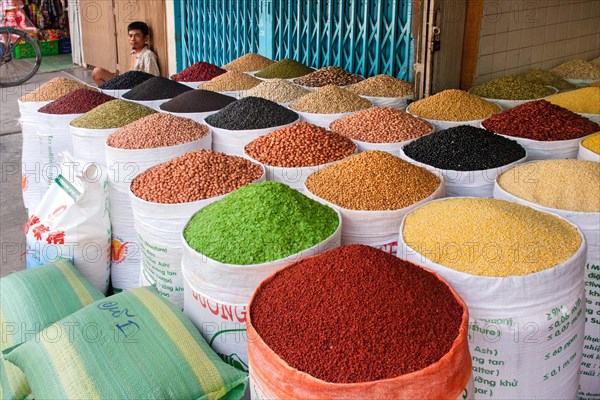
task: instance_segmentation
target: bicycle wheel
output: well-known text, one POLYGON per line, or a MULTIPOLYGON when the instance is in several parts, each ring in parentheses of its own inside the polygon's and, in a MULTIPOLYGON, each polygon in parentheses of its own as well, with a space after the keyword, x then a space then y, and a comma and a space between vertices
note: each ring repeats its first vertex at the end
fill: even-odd
POLYGON ((42 59, 40 50, 38 45, 26 32, 9 27, 0 27, 0 87, 6 87, 19 85, 30 79, 38 70, 41 64, 42 59), (35 60, 27 61, 15 57, 16 50, 19 45, 23 48, 32 47, 35 53, 35 60))

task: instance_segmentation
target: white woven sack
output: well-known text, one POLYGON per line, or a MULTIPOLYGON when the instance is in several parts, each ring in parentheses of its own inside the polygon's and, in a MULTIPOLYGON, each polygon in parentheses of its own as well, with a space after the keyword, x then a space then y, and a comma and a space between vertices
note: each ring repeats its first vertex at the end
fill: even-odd
POLYGON ((319 197, 304 186, 304 194, 308 197, 333 208, 341 214, 343 223, 341 235, 341 245, 360 244, 365 244, 382 250, 394 255, 396 254, 398 242, 398 230, 403 217, 409 212, 420 205, 435 199, 444 197, 446 192, 444 178, 436 173, 441 182, 438 188, 429 196, 407 207, 397 210, 372 211, 364 210, 352 210, 341 207, 319 197))
POLYGON ((402 110, 406 109, 408 101, 413 99, 413 96, 393 97, 383 97, 363 96, 359 96, 370 101, 373 105, 373 107, 383 106, 392 107, 402 110))
POLYGON ((83 161, 85 163, 95 163, 104 168, 106 167, 106 158, 105 145, 107 137, 119 128, 101 129, 94 129, 80 128, 69 125, 73 143, 73 150, 75 159, 83 161))
MULTIPOLYGON (((374 150, 384 151, 389 153, 395 156, 399 157, 401 153, 401 149, 406 145, 412 142, 418 138, 414 138, 406 141, 389 143, 376 143, 360 141, 355 139, 351 139, 358 147, 359 152, 374 150)), ((435 126, 432 131, 422 136, 427 135, 435 131, 435 126)))
POLYGON ((469 171, 444 170, 422 163, 411 158, 404 153, 403 149, 400 149, 400 158, 401 158, 413 164, 439 174, 443 177, 446 188, 446 197, 458 197, 462 196, 471 197, 493 197, 494 185, 497 175, 511 168, 516 165, 524 162, 527 158, 527 152, 525 157, 514 162, 500 167, 485 170, 469 171))
POLYGON ((589 85, 598 81, 597 79, 588 80, 578 79, 564 79, 568 82, 574 85, 579 88, 580 87, 585 87, 589 85))
POLYGON ((210 131, 206 136, 198 140, 173 146, 147 149, 123 149, 106 146, 106 163, 109 176, 109 189, 111 208, 111 220, 113 231, 113 242, 116 247, 124 246, 122 254, 114 251, 113 262, 116 266, 113 270, 112 276, 113 280, 113 286, 119 289, 130 289, 139 285, 140 276, 141 246, 134 225, 134 217, 129 193, 131 182, 139 174, 154 166, 191 151, 202 149, 210 149, 211 143, 210 131))
POLYGON ((576 253, 565 262, 547 270, 523 276, 499 277, 476 276, 460 272, 433 262, 407 245, 403 239, 403 223, 400 228, 398 256, 440 274, 459 294, 469 309, 469 347, 472 355, 476 399, 498 398, 503 399, 576 399, 578 390, 579 372, 584 334, 585 310, 585 298, 583 277, 587 245, 582 234, 582 244, 576 253))
POLYGON ((262 281, 285 266, 300 259, 316 255, 340 246, 342 219, 338 211, 339 226, 331 236, 318 244, 293 255, 268 263, 248 265, 236 265, 220 263, 197 252, 188 245, 185 239, 181 236, 183 251, 182 265, 183 275, 190 290, 186 287, 184 291, 184 313, 191 319, 214 350, 219 353, 228 356, 232 360, 241 360, 247 369, 248 362, 247 347, 246 324, 244 319, 233 316, 233 312, 237 311, 239 316, 245 310, 255 290, 262 281), (236 329, 231 335, 219 336, 217 341, 215 335, 220 332, 225 334, 228 329, 236 329), (220 315, 214 314, 217 308, 220 315), (231 318, 228 311, 232 311, 231 318))
POLYGON ((70 122, 75 118, 83 114, 49 114, 37 112, 40 125, 37 131, 40 148, 39 160, 44 171, 41 181, 43 193, 60 173, 60 161, 57 156, 63 152, 73 153, 73 147, 70 129, 70 122))
MULTIPOLYGON (((528 102, 540 100, 548 96, 545 97, 533 99, 517 100, 496 99, 488 98, 482 98, 485 100, 492 103, 499 105, 504 110, 516 107, 516 106, 524 104, 528 102)), ((555 87, 544 85, 546 86, 554 91, 552 94, 558 93, 558 89, 554 88, 555 87)))
POLYGON ((583 160, 600 162, 600 154, 598 154, 592 151, 585 147, 580 143, 578 152, 577 159, 583 160))
POLYGON ((434 131, 438 131, 447 129, 459 126, 465 125, 477 127, 481 127, 481 123, 486 119, 471 120, 467 121, 450 121, 430 119, 425 118, 418 115, 410 112, 410 104, 406 110, 407 113, 417 118, 419 118, 429 122, 434 126, 434 131))
POLYGON ((200 85, 206 82, 207 81, 191 81, 193 82, 176 81, 179 83, 190 87, 194 89, 198 89, 200 85))
POLYGON ((583 356, 583 361, 581 366, 580 387, 579 398, 600 397, 600 379, 596 379, 600 376, 600 365, 597 361, 598 351, 598 343, 600 343, 600 212, 576 212, 545 207, 528 201, 513 195, 506 191, 496 182, 494 189, 494 198, 523 204, 542 211, 555 214, 578 226, 586 238, 587 244, 586 269, 584 279, 585 283, 587 304, 583 356))
MULTIPOLYGON (((168 299, 179 308, 183 308, 183 276, 181 270, 182 247, 181 242, 181 234, 185 225, 198 210, 226 196, 224 195, 192 202, 176 204, 165 204, 149 202, 139 198, 129 190, 129 194, 134 218, 134 227, 139 239, 142 262, 142 283, 155 283, 160 294, 168 299)), ((264 181, 264 172, 263 174, 255 183, 264 181)))
POLYGON ((74 265, 93 286, 103 293, 107 292, 109 279, 111 250, 110 243, 110 223, 108 213, 108 198, 106 178, 95 165, 88 165, 84 169, 72 168, 76 163, 67 156, 67 161, 71 163, 71 167, 64 166, 65 175, 59 175, 52 184, 31 216, 25 228, 27 239, 27 269, 57 261, 58 257, 70 259, 74 265))
POLYGON ((140 271, 141 253, 138 238, 134 228, 133 212, 128 194, 115 189, 114 185, 109 185, 110 211, 110 218, 112 229, 112 258, 111 279, 113 288, 117 291, 126 290, 139 287, 140 283, 140 271))
POLYGON ((17 100, 20 114, 20 122, 22 133, 22 155, 21 159, 22 171, 22 179, 21 177, 24 206, 29 215, 36 208, 43 194, 41 190, 41 185, 43 173, 41 163, 39 162, 40 148, 40 142, 36 132, 40 126, 37 110, 42 107, 50 103, 49 101, 43 102, 24 102, 17 100))
POLYGON ((207 135, 197 140, 172 146, 144 149, 124 149, 112 147, 105 143, 105 150, 106 158, 105 163, 109 172, 109 181, 114 188, 123 193, 129 194, 129 186, 135 177, 150 168, 184 154, 190 152, 201 149, 210 150, 212 143, 212 138, 210 130, 207 135))
POLYGON ((124 94, 131 90, 132 89, 100 89, 101 92, 116 98, 117 99, 122 99, 124 94))
POLYGON ((247 309, 247 304, 233 304, 218 301, 203 293, 201 288, 196 287, 191 277, 184 273, 183 277, 184 313, 199 330, 203 337, 211 347, 225 362, 248 373, 248 356, 247 352, 248 340, 245 320, 247 309))
MULTIPOLYGON (((244 152, 243 156, 248 159, 263 166, 266 174, 266 180, 269 181, 283 183, 303 193, 304 191, 304 185, 306 180, 311 174, 337 162, 341 160, 319 165, 307 167, 280 167, 267 165, 259 162, 244 152)), ((356 150, 353 154, 357 154, 356 150)))
POLYGON ((342 219, 338 211, 339 226, 333 234, 322 242, 300 252, 276 261, 261 264, 241 265, 225 264, 211 259, 205 255, 199 253, 190 247, 183 236, 183 229, 181 238, 183 250, 182 267, 185 273, 198 284, 201 291, 211 297, 220 301, 235 304, 248 304, 254 291, 264 279, 285 266, 302 258, 313 256, 338 247, 341 241, 342 219))
POLYGON ((595 123, 600 125, 600 114, 594 114, 578 113, 579 115, 588 119, 595 123))
POLYGON ((231 130, 214 127, 205 122, 209 127, 213 133, 212 146, 212 151, 225 153, 231 155, 244 156, 244 147, 258 137, 266 135, 275 130, 290 126, 301 121, 299 119, 291 123, 285 125, 262 129, 244 130, 231 130))
POLYGON ((300 116, 302 120, 307 122, 324 128, 329 129, 330 124, 334 121, 338 119, 346 117, 355 113, 356 112, 351 112, 332 114, 322 114, 302 112, 292 109, 294 108, 287 107, 291 110, 295 112, 300 116))
POLYGON ((172 99, 149 100, 147 101, 138 100, 134 100, 123 98, 123 100, 129 101, 137 104, 151 108, 159 112, 165 112, 160 109, 160 105, 172 99))
MULTIPOLYGON (((577 156, 580 141, 588 137, 567 140, 549 141, 541 141, 506 135, 495 133, 499 135, 515 141, 525 148, 528 161, 554 159, 575 159, 577 156)), ((487 129, 485 127, 481 126, 483 129, 487 129)))
POLYGON ((205 118, 219 111, 220 110, 206 112, 196 113, 182 113, 172 112, 164 110, 161 107, 160 112, 165 113, 171 114, 180 117, 182 117, 190 119, 196 121, 196 122, 205 124, 205 118))

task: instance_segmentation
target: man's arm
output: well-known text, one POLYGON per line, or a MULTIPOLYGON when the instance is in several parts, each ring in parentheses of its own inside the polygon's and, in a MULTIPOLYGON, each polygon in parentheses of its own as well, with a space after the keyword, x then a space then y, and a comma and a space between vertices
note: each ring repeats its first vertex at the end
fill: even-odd
POLYGON ((160 72, 157 60, 157 55, 151 50, 147 52, 148 56, 145 64, 146 70, 145 72, 149 73, 156 76, 160 76, 160 72))

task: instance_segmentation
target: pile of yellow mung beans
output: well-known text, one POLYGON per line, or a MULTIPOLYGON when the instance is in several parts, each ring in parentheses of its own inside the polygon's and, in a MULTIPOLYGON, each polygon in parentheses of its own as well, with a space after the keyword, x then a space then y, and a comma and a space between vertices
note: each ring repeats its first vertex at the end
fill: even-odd
POLYGON ((497 179, 498 183, 502 189, 524 200, 550 208, 581 212, 600 212, 600 163, 590 161, 567 159, 561 160, 547 160, 531 162, 516 166, 504 172, 497 179))
POLYGON ((571 258, 581 245, 582 239, 576 228, 565 220, 520 204, 499 200, 483 198, 451 198, 427 203, 407 215, 403 227, 403 239, 406 244, 435 263, 472 275, 499 277, 527 275, 551 268, 571 258))

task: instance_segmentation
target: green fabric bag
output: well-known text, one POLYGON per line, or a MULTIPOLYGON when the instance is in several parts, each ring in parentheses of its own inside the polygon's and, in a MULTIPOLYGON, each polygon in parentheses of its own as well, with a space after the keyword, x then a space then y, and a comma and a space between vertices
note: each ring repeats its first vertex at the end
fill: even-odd
MULTIPOLYGON (((0 279, 0 351, 4 351, 19 345, 54 323, 97 300, 104 298, 103 294, 93 287, 73 266, 69 261, 64 260, 31 269, 17 272, 0 279)), ((30 391, 24 376, 18 368, 0 357, 0 399, 24 399, 30 391)))
POLYGON ((247 375, 223 362, 211 349, 191 322, 174 305, 163 299, 154 287, 144 287, 127 291, 98 301, 76 312, 39 333, 35 338, 8 352, 5 357, 24 371, 34 396, 40 398, 83 399, 238 399, 244 394, 247 383, 247 375))

